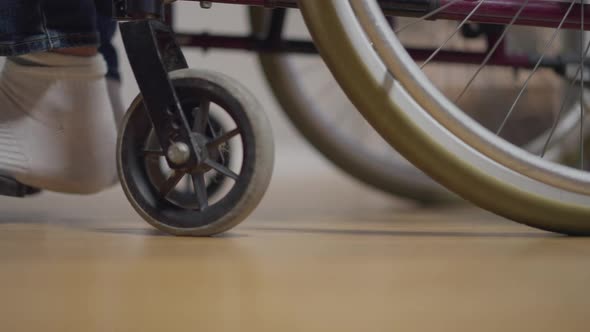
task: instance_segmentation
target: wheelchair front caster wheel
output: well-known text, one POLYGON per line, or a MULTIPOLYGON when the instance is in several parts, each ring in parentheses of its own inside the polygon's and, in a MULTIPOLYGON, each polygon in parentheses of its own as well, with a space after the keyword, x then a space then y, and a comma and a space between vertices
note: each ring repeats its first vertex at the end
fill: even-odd
POLYGON ((210 236, 229 230, 245 219, 259 203, 268 187, 273 169, 274 150, 270 124, 257 101, 243 86, 234 80, 218 73, 189 69, 182 69, 169 74, 187 119, 192 120, 199 116, 199 121, 194 121, 196 127, 205 120, 211 130, 208 134, 202 133, 209 156, 205 164, 186 170, 173 170, 153 166, 161 164, 164 154, 153 134, 153 126, 144 107, 141 95, 135 99, 123 120, 119 135, 117 150, 117 167, 123 190, 134 208, 146 221, 158 229, 171 234, 183 236, 210 236), (219 187, 212 190, 211 186, 222 183, 219 187))

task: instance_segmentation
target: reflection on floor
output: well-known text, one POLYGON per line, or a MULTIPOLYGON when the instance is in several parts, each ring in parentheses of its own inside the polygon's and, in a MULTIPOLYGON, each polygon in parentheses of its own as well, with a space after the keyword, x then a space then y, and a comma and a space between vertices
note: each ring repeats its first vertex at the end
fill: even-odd
POLYGON ((300 159, 281 158, 278 163, 274 183, 263 204, 247 222, 222 237, 206 239, 174 238, 155 232, 132 211, 119 189, 95 197, 78 198, 47 194, 35 199, 20 200, 0 199, 0 331, 397 331, 587 331, 590 321, 590 240, 557 236, 515 224, 467 206, 423 209, 380 195, 351 182, 319 162, 311 165, 300 159))

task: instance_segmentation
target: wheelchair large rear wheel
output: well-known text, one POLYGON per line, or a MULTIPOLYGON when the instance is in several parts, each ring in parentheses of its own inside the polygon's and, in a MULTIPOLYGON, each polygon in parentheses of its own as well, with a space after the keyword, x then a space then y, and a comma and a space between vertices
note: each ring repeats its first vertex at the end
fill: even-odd
MULTIPOLYGON (((445 201, 453 198, 408 163, 377 134, 356 110, 339 87, 321 58, 310 54, 260 53, 259 59, 269 85, 281 107, 292 123, 309 143, 334 164, 353 177, 373 187, 398 196, 424 202, 445 201)), ((523 109, 534 109, 534 112, 515 112, 516 117, 503 132, 503 137, 513 143, 524 146, 530 151, 541 151, 547 132, 543 132, 544 126, 552 117, 552 105, 546 100, 555 100, 561 97, 565 80, 556 75, 546 75, 544 80, 534 86, 535 91, 543 94, 545 98, 536 98, 530 95, 518 105, 523 109)), ((487 128, 495 128, 502 119, 494 104, 495 100, 515 93, 519 87, 516 83, 521 75, 510 67, 492 67, 485 71, 477 85, 471 88, 471 93, 462 100, 461 107, 471 116, 487 128)), ((298 11, 279 12, 250 6, 250 20, 253 32, 263 39, 269 31, 273 17, 284 15, 280 29, 282 38, 311 39, 298 11)), ((415 23, 409 34, 404 34, 402 42, 417 57, 423 56, 436 47, 437 37, 456 31, 456 23, 449 21, 415 23)), ((428 76, 446 96, 455 94, 471 70, 469 63, 436 60, 425 69, 428 76)), ((502 30, 498 26, 471 24, 460 32, 458 37, 448 47, 465 52, 482 51, 502 30)), ((543 41, 543 33, 527 34, 528 30, 522 28, 510 33, 505 48, 511 55, 536 49, 543 41)), ((579 123, 575 105, 568 105, 568 109, 553 136, 552 144, 560 142, 562 137, 579 123)), ((391 22, 393 26, 402 27, 412 22, 412 18, 395 17, 391 22)), ((561 156, 562 149, 552 148, 548 154, 557 158, 561 156)))
MULTIPOLYGON (((590 235, 590 178, 587 172, 557 164, 509 143, 497 135, 498 130, 493 133, 469 117, 435 87, 405 50, 375 1, 359 0, 301 0, 300 5, 308 26, 323 57, 336 78, 358 109, 372 125, 393 147, 425 172, 461 196, 488 210, 533 227, 566 234, 590 235)), ((574 73, 570 78, 574 87, 584 81, 574 67, 574 73)), ((584 106, 584 87, 578 87, 576 96, 584 106)), ((587 46, 580 44, 581 53, 578 63, 585 61, 587 46)), ((580 146, 580 161, 585 163, 584 146, 580 146)), ((580 126, 580 142, 584 142, 584 126, 580 126)), ((557 110, 560 115, 564 103, 559 103, 557 110)), ((584 108, 581 108, 581 123, 584 123, 584 108)), ((518 94, 510 105, 518 102, 518 94)), ((536 68, 527 77, 534 76, 536 68)), ((526 6, 529 1, 523 1, 522 6, 526 6)), ((554 120, 550 127, 557 127, 554 120)), ((573 2, 565 7, 577 5, 573 2)))
MULTIPOLYGON (((458 198, 432 180, 405 160, 380 137, 361 116, 339 87, 320 57, 316 55, 261 53, 258 58, 270 88, 281 107, 291 122, 307 141, 332 163, 349 175, 365 184, 389 194, 427 204, 458 201, 458 198)), ((256 7, 250 7, 250 20, 253 33, 264 35, 269 27, 271 11, 256 7)), ((309 37, 302 19, 297 11, 290 11, 284 33, 286 37, 290 36, 309 37)))

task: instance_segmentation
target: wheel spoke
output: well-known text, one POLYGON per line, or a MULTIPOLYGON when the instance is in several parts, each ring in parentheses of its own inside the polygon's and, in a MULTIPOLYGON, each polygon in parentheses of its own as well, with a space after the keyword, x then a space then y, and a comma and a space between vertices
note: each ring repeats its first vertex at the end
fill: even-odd
POLYGON ((196 196, 199 209, 202 211, 208 207, 208 200, 206 186, 204 176, 204 174, 191 174, 193 185, 194 191, 196 196))
POLYGON ((221 134, 222 130, 221 128, 216 129, 213 124, 210 117, 209 117, 207 121, 208 131, 207 129, 206 135, 211 134, 211 136, 209 137, 213 138, 221 134))
POLYGON ((502 123, 496 133, 499 136, 509 119, 516 107, 522 96, 526 90, 532 78, 537 71, 545 56, 547 52, 553 43, 565 21, 569 15, 576 1, 577 0, 573 0, 569 7, 566 13, 558 26, 553 33, 550 39, 545 46, 542 53, 531 72, 524 83, 516 98, 512 104, 502 123))
POLYGON ((240 132, 239 128, 236 128, 232 130, 227 132, 220 136, 210 141, 207 145, 208 148, 216 148, 223 144, 227 142, 231 139, 239 134, 240 132))
POLYGON ((163 149, 144 149, 142 152, 144 156, 159 156, 159 157, 164 155, 164 151, 161 150, 163 149))
POLYGON ((222 165, 227 165, 226 158, 227 153, 228 155, 228 150, 224 149, 223 150, 220 146, 218 149, 219 157, 219 161, 220 161, 222 165))
POLYGON ((220 164, 215 161, 209 159, 205 161, 205 164, 217 171, 225 176, 230 178, 234 180, 238 180, 239 176, 239 175, 234 172, 230 169, 225 166, 220 164))
MULTIPOLYGON (((561 103, 561 106, 553 122, 551 129, 543 147, 540 157, 543 158, 545 155, 549 147, 554 134, 556 130, 562 115, 570 98, 572 91, 576 81, 579 74, 582 69, 582 65, 578 65, 577 70, 570 81, 570 83, 567 88, 561 103)), ((587 55, 590 49, 590 42, 588 42, 584 52, 585 56, 587 55)))
POLYGON ((454 31, 436 50, 425 60, 421 66, 421 68, 424 68, 448 43, 462 28, 483 4, 486 0, 480 0, 479 2, 457 27, 454 31))
POLYGON ((210 106, 210 100, 202 99, 198 108, 194 108, 193 112, 194 119, 192 131, 202 134, 205 134, 206 128, 208 123, 210 106))
POLYGON ((226 147, 222 146, 217 147, 209 148, 209 154, 212 155, 217 155, 217 159, 216 160, 223 165, 227 165, 226 162, 226 155, 228 155, 228 151, 229 151, 226 147))
POLYGON ((396 30, 395 31, 396 34, 401 32, 411 26, 412 26, 429 18, 444 10, 454 4, 463 0, 454 0, 450 2, 427 14, 412 21, 396 30))
POLYGON ((150 159, 162 157, 164 156, 164 154, 163 150, 159 149, 146 149, 142 151, 144 158, 150 158, 150 159))
POLYGON ((471 77, 467 84, 462 91, 455 100, 457 103, 467 91, 475 79, 483 69, 490 60, 495 53, 498 48, 504 40, 507 34, 510 29, 514 24, 525 8, 529 1, 530 0, 525 0, 515 15, 510 22, 504 29, 504 30, 496 42, 490 50, 483 61, 479 66, 475 72, 471 77))
POLYGON ((160 194, 162 197, 166 197, 176 186, 185 175, 185 173, 178 171, 173 171, 172 173, 167 179, 160 187, 159 190, 160 194))

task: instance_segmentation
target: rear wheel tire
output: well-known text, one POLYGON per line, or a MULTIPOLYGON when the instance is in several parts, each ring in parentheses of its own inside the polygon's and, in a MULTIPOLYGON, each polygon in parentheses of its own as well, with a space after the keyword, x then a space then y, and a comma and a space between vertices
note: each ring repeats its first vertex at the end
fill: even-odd
MULTIPOLYGON (((350 4, 362 5, 363 1, 317 0, 301 0, 300 5, 308 26, 324 59, 347 94, 372 125, 392 146, 425 172, 456 193, 481 207, 524 224, 550 231, 574 235, 590 235, 590 196, 580 191, 588 190, 579 184, 578 190, 565 190, 530 176, 529 169, 511 169, 474 148, 471 141, 450 132, 442 122, 434 118, 424 104, 420 105, 405 88, 411 87, 395 80, 374 47, 387 46, 372 44, 350 4)), ((399 70, 417 67, 406 67, 411 59, 407 56, 399 70)), ((486 130, 471 120, 471 124, 477 131, 486 130)), ((370 18, 364 17, 364 24, 376 24, 370 18)), ((584 172, 573 171, 574 176, 584 177, 584 172)), ((489 144, 500 147, 495 140, 490 139, 489 144)), ((409 76, 402 78, 414 79, 418 76, 409 76)), ((377 23, 384 24, 382 16, 377 23)), ((379 43, 387 43, 383 38, 379 43)), ((456 118, 460 123, 464 118, 456 118)), ((527 152, 520 150, 521 156, 527 152)))

